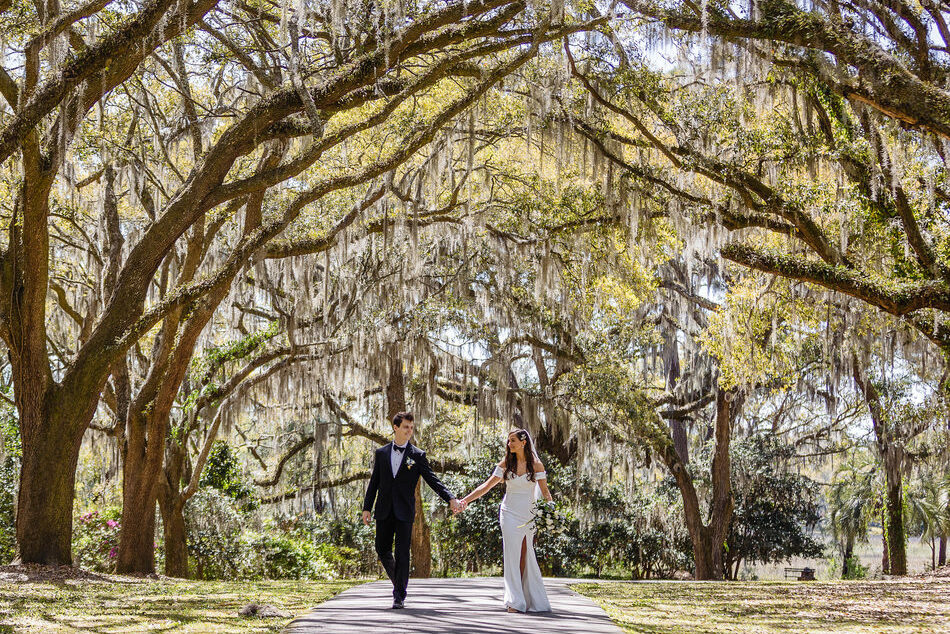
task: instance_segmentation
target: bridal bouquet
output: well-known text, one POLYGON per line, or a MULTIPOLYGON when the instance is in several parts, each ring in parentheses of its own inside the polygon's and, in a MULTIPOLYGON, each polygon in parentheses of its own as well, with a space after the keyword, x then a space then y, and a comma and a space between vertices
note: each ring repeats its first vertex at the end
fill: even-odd
POLYGON ((570 511, 553 502, 548 502, 542 499, 538 499, 535 503, 534 507, 532 511, 533 519, 526 524, 530 525, 533 524, 538 531, 543 531, 553 536, 560 535, 566 533, 569 527, 569 522, 572 515, 570 511))

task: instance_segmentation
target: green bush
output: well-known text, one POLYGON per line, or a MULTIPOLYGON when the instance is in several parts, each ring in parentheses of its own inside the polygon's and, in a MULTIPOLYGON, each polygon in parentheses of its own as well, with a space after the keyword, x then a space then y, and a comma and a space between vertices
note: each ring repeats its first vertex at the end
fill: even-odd
POLYGON ((357 519, 358 515, 355 509, 342 517, 354 519, 343 519, 326 514, 319 514, 307 519, 292 517, 284 520, 280 523, 287 530, 308 536, 316 545, 318 556, 330 565, 338 578, 346 578, 375 576, 379 568, 378 560, 375 550, 375 532, 373 526, 367 526, 357 519))
MULTIPOLYGON (((602 486, 585 477, 579 477, 573 467, 560 467, 554 459, 545 459, 549 485, 555 498, 567 504, 575 516, 565 533, 555 536, 539 533, 535 539, 536 554, 543 573, 556 576, 610 575, 631 578, 669 577, 677 570, 691 567, 691 547, 674 492, 664 491, 648 496, 636 492, 629 496, 618 486, 602 486)), ((432 536, 438 540, 437 565, 444 575, 499 572, 503 559, 502 540, 497 510, 504 493, 504 484, 499 485, 457 517, 436 520, 432 536)), ((471 491, 491 473, 498 460, 492 448, 487 448, 467 466, 467 472, 474 475, 453 475, 446 478, 450 489, 462 494, 471 491)))
POLYGON ((201 580, 240 578, 248 567, 251 554, 250 548, 240 540, 247 519, 236 501, 217 488, 210 487, 199 490, 189 501, 185 509, 185 517, 189 555, 194 577, 201 580))
POLYGON ((604 487, 583 478, 580 488, 580 497, 585 500, 584 510, 587 515, 586 527, 581 534, 581 541, 586 544, 587 562, 595 576, 620 576, 638 579, 671 577, 675 571, 692 568, 691 542, 682 519, 681 502, 676 492, 662 485, 649 495, 637 489, 627 495, 619 485, 604 487))
POLYGON ((847 573, 842 575, 842 560, 836 555, 829 558, 829 573, 832 578, 837 578, 855 580, 866 579, 868 575, 868 567, 863 565, 858 557, 853 555, 847 559, 847 573))
POLYGON ((194 577, 201 579, 323 579, 347 578, 375 574, 377 564, 374 550, 372 529, 354 521, 348 522, 320 515, 306 521, 298 517, 269 518, 261 522, 251 513, 244 511, 243 502, 214 487, 199 490, 186 508, 186 528, 188 532, 188 545, 194 577))
POLYGON ((0 435, 2 435, 2 458, 0 458, 0 565, 7 564, 12 561, 16 554, 15 517, 16 507, 16 497, 18 492, 20 464, 22 454, 18 422, 14 416, 10 415, 0 419, 0 435))
POLYGON ((213 443, 206 465, 199 482, 200 486, 215 488, 231 498, 241 502, 242 510, 249 511, 258 507, 258 501, 254 496, 251 488, 245 481, 236 452, 226 441, 218 440, 213 443))
POLYGON ((321 556, 311 538, 304 537, 288 533, 266 531, 266 532, 250 534, 249 546, 259 558, 253 570, 248 570, 243 576, 259 577, 269 579, 327 579, 335 576, 330 566, 321 556))

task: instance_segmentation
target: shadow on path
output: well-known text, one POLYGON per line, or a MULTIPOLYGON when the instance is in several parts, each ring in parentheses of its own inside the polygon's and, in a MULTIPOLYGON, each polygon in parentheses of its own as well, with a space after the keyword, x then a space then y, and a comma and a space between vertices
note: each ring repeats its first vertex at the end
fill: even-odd
POLYGON ((464 578, 460 579, 410 579, 405 610, 392 610, 392 585, 387 581, 372 582, 347 590, 291 623, 285 631, 289 634, 329 633, 334 634, 370 634, 375 632, 425 634, 477 634, 502 631, 528 631, 557 634, 564 633, 617 634, 621 632, 598 605, 567 588, 566 580, 544 579, 553 611, 549 613, 508 614, 503 604, 503 580, 499 578, 464 578))

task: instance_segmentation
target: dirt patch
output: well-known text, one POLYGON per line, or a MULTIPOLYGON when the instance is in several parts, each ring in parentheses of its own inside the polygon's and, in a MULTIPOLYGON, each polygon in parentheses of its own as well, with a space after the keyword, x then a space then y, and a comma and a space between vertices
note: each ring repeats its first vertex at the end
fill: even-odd
POLYGON ((0 583, 102 583, 140 583, 158 580, 158 575, 146 576, 134 576, 105 574, 92 572, 69 566, 54 566, 34 564, 0 566, 0 583))
POLYGON ((950 564, 944 566, 931 571, 926 571, 915 576, 915 577, 929 579, 933 578, 940 579, 950 579, 950 564))

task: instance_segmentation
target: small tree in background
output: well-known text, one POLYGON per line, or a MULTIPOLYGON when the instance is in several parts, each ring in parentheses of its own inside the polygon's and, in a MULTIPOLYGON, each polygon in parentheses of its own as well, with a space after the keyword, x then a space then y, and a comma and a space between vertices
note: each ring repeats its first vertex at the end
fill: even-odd
POLYGON ((871 519, 881 507, 880 494, 883 488, 879 470, 871 453, 866 450, 856 450, 836 471, 827 494, 827 499, 829 514, 828 519, 832 536, 837 545, 841 562, 841 575, 843 579, 862 578, 866 572, 854 555, 854 548, 857 543, 865 543, 868 539, 868 532, 871 519))
POLYGON ((723 560, 727 578, 736 579, 742 563, 775 563, 789 560, 793 557, 822 557, 824 548, 810 535, 820 519, 817 484, 809 478, 787 469, 794 452, 792 447, 780 444, 773 436, 759 435, 733 442, 732 450, 734 465, 733 484, 736 506, 726 543, 727 549, 723 560))

